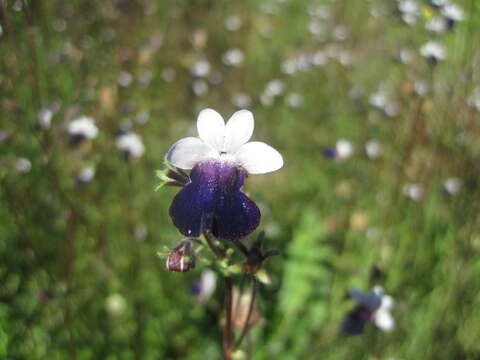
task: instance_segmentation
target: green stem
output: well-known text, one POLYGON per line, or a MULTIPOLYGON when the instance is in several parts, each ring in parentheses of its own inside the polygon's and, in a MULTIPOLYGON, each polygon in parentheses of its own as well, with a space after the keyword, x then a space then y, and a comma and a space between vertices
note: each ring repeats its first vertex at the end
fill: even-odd
POLYGON ((249 325, 253 311, 256 296, 257 288, 257 282, 255 277, 252 277, 252 289, 251 296, 248 313, 240 336, 233 348, 233 352, 234 351, 240 347, 250 327, 249 325))
POLYGON ((225 360, 231 360, 232 348, 233 333, 232 322, 232 295, 233 285, 232 278, 226 275, 225 280, 225 296, 224 301, 226 322, 225 320, 225 327, 223 337, 223 351, 225 360))

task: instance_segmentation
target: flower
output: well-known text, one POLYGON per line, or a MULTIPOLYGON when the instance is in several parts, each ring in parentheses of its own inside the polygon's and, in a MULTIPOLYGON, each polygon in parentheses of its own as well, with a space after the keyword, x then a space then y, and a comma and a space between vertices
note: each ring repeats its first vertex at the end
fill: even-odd
POLYGON ((51 120, 54 114, 51 108, 45 108, 39 111, 37 118, 37 127, 41 130, 46 130, 50 128, 51 124, 51 120))
POLYGON ((192 243, 193 242, 189 239, 182 240, 177 246, 176 245, 170 253, 167 258, 166 265, 167 270, 177 272, 186 272, 194 268, 196 260, 195 253, 192 243))
POLYGON ((204 109, 199 114, 197 121, 198 137, 187 137, 176 142, 168 151, 167 160, 175 167, 186 170, 191 170, 190 180, 175 197, 171 205, 169 212, 175 226, 186 236, 197 237, 204 231, 209 231, 219 239, 235 241, 247 236, 257 228, 260 220, 260 212, 256 204, 241 191, 246 174, 262 174, 280 169, 283 165, 283 158, 277 150, 262 142, 248 142, 254 130, 254 116, 249 110, 240 110, 235 112, 226 124, 220 114, 211 109, 204 109))
POLYGON ((76 177, 76 181, 79 186, 82 186, 93 180, 93 179, 95 175, 95 168, 91 166, 87 166, 82 168, 79 172, 76 177))
POLYGON ((364 292, 360 290, 354 289, 349 292, 349 297, 357 302, 357 306, 345 316, 342 325, 343 330, 348 334, 353 335, 362 334, 367 323, 373 321, 377 327, 384 331, 388 332, 395 329, 395 321, 390 312, 394 306, 394 301, 392 297, 384 294, 383 288, 379 286, 375 286, 370 292, 364 292))
POLYGON ((105 299, 105 307, 108 313, 113 316, 117 316, 122 315, 125 311, 127 307, 127 303, 125 299, 122 295, 117 293, 114 293, 110 295, 105 299))
POLYGON ((421 47, 420 51, 422 56, 423 56, 428 60, 431 65, 436 65, 440 60, 444 60, 446 56, 446 48, 440 43, 436 41, 430 41, 421 47))
POLYGON ((189 288, 190 293, 194 296, 197 303, 202 304, 209 300, 209 299, 213 294, 216 288, 217 277, 216 273, 209 269, 205 269, 202 273, 201 277, 199 281, 191 285, 189 288))
POLYGON ((18 172, 23 173, 28 173, 31 169, 32 167, 31 162, 29 159, 25 158, 18 158, 15 163, 15 167, 18 172))
POLYGON ((443 187, 444 187, 444 189, 445 193, 452 196, 456 195, 460 192, 462 187, 462 180, 456 177, 450 177, 445 180, 443 187))
POLYGON ((236 67, 240 66, 243 62, 245 58, 244 54, 241 49, 235 48, 231 48, 233 49, 230 49, 223 55, 222 60, 225 65, 229 66, 236 67))
POLYGON ((85 140, 89 140, 95 138, 98 133, 98 129, 94 123, 94 119, 90 117, 82 116, 72 121, 68 124, 67 131, 71 138, 72 144, 78 144, 85 140))
POLYGON ((126 159, 137 159, 143 155, 145 148, 143 144, 142 139, 138 134, 131 132, 118 136, 116 143, 117 148, 121 150, 125 155, 126 159))

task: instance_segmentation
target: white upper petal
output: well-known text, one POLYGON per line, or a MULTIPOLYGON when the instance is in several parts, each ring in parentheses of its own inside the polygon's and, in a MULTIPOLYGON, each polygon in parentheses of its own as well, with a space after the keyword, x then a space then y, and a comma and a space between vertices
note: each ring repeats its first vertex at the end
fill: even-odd
POLYGON ((375 317, 374 320, 377 327, 384 331, 391 331, 395 329, 395 321, 393 317, 389 311, 382 309, 381 309, 375 313, 375 317))
POLYGON ((244 144, 250 139, 253 133, 254 127, 254 118, 252 112, 248 110, 239 110, 233 114, 229 120, 226 125, 225 134, 225 148, 221 150, 231 153, 234 153, 244 144))
POLYGON ((241 146, 235 155, 236 161, 247 170, 248 173, 253 174, 259 174, 271 172, 280 169, 283 165, 283 159, 280 153, 272 147, 262 142, 251 142, 241 146))
POLYGON ((199 162, 208 158, 215 157, 218 153, 210 146, 198 138, 192 137, 188 137, 179 140, 170 148, 167 154, 167 160, 173 165, 181 169, 190 170, 199 162))
POLYGON ((199 113, 197 120, 197 127, 199 136, 202 140, 221 152, 224 145, 225 139, 225 123, 223 117, 219 113, 212 109, 206 108, 199 113))

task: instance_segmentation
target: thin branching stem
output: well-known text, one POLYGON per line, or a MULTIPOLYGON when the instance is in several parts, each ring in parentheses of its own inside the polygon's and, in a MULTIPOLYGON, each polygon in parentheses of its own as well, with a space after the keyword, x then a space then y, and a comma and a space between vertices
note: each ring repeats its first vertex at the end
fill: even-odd
POLYGON ((223 346, 224 356, 225 360, 231 360, 232 348, 233 333, 232 322, 232 300, 233 284, 231 276, 225 276, 225 296, 224 300, 225 312, 225 317, 226 317, 223 342, 223 346))
POLYGON ((204 233, 203 233, 208 245, 214 254, 218 259, 224 259, 225 257, 225 252, 215 244, 215 237, 208 231, 204 231, 204 233))
POLYGON ((234 351, 240 347, 250 327, 250 322, 253 311, 256 296, 257 288, 257 283, 256 279, 253 275, 252 278, 252 288, 249 307, 248 313, 240 336, 233 347, 233 351, 234 351))

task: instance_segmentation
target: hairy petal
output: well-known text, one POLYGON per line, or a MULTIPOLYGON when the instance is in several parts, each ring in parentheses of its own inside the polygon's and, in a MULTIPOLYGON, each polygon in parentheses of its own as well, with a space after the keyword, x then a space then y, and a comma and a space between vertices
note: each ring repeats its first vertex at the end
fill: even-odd
POLYGON ((233 114, 229 120, 226 125, 225 134, 225 148, 222 150, 230 153, 234 153, 244 144, 250 139, 253 133, 254 127, 254 118, 252 112, 248 110, 239 110, 233 114))
POLYGON ((251 174, 259 174, 271 172, 280 169, 283 165, 283 157, 279 152, 272 147, 262 142, 251 142, 241 146, 235 155, 237 162, 251 174))
POLYGON ((167 160, 173 165, 181 169, 190 170, 198 163, 211 157, 215 157, 217 154, 215 150, 198 138, 192 137, 188 137, 179 140, 170 148, 167 154, 167 160))
POLYGON ((197 119, 197 128, 199 136, 203 141, 210 145, 217 150, 220 151, 223 149, 225 140, 225 123, 223 117, 219 113, 212 109, 208 108, 201 111, 200 112, 197 119))

